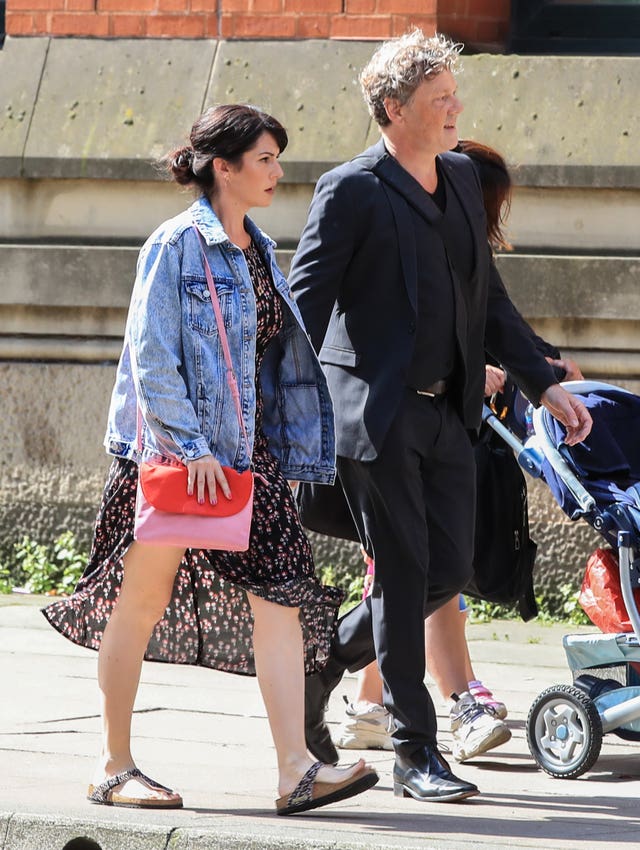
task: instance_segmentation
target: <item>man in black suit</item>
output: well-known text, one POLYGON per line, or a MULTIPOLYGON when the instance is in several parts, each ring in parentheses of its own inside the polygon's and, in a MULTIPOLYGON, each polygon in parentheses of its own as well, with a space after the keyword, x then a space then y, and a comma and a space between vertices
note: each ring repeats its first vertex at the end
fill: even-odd
POLYGON ((290 273, 290 283, 327 376, 336 411, 338 472, 364 546, 376 561, 373 594, 340 620, 327 668, 307 681, 306 730, 308 747, 320 761, 335 762, 338 758, 323 717, 328 697, 346 669, 357 670, 377 657, 384 683, 384 700, 394 719, 394 793, 422 800, 454 801, 479 793, 477 787, 454 776, 437 749, 435 710, 425 685, 423 618, 464 588, 471 575, 475 495, 474 462, 469 432, 479 427, 485 379, 485 348, 510 371, 532 402, 545 404, 567 427, 567 443, 579 442, 588 434, 591 418, 582 404, 557 384, 553 372, 532 343, 530 331, 510 301, 492 261, 479 182, 472 162, 462 154, 448 153, 458 142, 456 123, 461 108, 453 72, 460 47, 441 36, 427 38, 418 30, 380 46, 359 78, 370 113, 379 126, 382 141, 320 178, 290 273))

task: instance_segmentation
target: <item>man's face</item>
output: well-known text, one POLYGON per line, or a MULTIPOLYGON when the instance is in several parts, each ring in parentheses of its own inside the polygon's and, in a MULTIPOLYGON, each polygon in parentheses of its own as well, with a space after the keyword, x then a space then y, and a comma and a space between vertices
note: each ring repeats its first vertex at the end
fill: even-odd
POLYGON ((463 108, 461 101, 456 96, 457 85, 453 74, 446 70, 431 78, 427 77, 419 86, 410 99, 399 111, 402 119, 397 126, 407 142, 420 151, 434 155, 453 149, 458 144, 457 119, 463 108))

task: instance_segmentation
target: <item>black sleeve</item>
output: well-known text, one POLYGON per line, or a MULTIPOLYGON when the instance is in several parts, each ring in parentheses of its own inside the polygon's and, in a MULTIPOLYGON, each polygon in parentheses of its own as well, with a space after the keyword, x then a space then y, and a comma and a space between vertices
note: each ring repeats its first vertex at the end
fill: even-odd
POLYGON ((321 348, 334 305, 338 299, 343 279, 353 254, 356 241, 356 214, 351 193, 344 176, 334 170, 321 177, 316 187, 305 226, 292 262, 288 280, 316 352, 321 348))
POLYGON ((485 341, 485 346, 489 354, 504 366, 530 401, 536 405, 540 404, 540 397, 546 389, 557 381, 554 371, 545 359, 547 343, 535 334, 510 300, 495 264, 491 260, 485 341))

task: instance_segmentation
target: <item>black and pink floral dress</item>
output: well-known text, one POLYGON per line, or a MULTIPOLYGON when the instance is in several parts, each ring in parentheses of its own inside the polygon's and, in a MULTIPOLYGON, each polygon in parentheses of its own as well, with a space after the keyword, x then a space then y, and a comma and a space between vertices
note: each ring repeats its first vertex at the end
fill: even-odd
MULTIPOLYGON (((241 674, 255 675, 252 642, 253 619, 245 590, 280 605, 300 608, 306 674, 314 673, 325 665, 343 591, 320 584, 315 575, 311 548, 300 523, 294 498, 262 431, 262 400, 257 379, 256 430, 253 458, 254 469, 266 480, 256 482, 249 550, 239 553, 190 549, 185 554, 176 577, 172 599, 162 620, 157 624, 144 657, 149 660, 198 665, 241 674)), ((136 462, 116 457, 112 463, 97 518, 89 563, 73 595, 48 605, 42 613, 62 635, 82 646, 97 649, 120 590, 123 573, 122 557, 132 541, 138 470, 136 462)), ((257 323, 256 350, 256 376, 268 345, 282 327, 282 303, 260 254, 252 241, 245 254, 256 297, 257 323)))

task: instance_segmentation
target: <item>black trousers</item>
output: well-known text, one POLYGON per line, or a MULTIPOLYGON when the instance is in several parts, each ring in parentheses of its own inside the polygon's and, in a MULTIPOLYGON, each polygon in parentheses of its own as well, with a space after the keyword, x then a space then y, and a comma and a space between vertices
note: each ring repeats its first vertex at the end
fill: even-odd
POLYGON ((435 746, 437 727, 435 708, 424 682, 425 673, 424 618, 461 591, 471 577, 475 512, 475 465, 470 439, 451 404, 444 398, 433 399, 407 390, 378 457, 371 463, 338 457, 338 471, 364 546, 375 559, 375 582, 370 596, 340 619, 333 647, 334 660, 342 668, 359 669, 377 658, 384 684, 383 700, 395 719, 394 746, 408 753, 421 746, 435 746))

